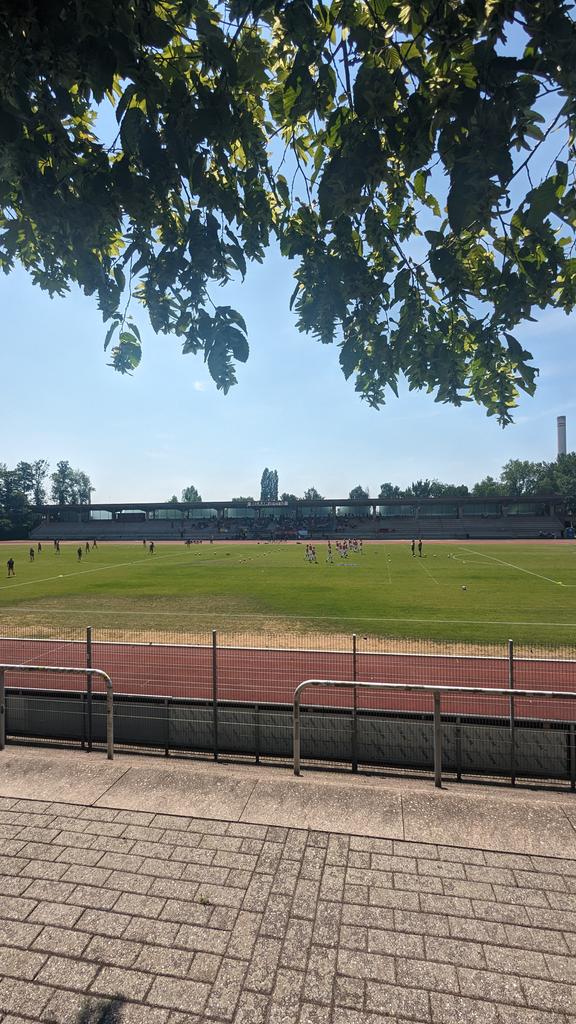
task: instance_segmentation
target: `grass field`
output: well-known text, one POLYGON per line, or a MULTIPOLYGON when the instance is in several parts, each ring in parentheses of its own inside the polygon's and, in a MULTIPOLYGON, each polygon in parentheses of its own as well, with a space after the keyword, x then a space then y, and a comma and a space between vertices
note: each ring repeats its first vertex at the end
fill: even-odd
POLYGON ((408 543, 366 543, 363 555, 351 555, 344 561, 335 553, 334 564, 326 564, 326 544, 317 543, 318 566, 305 563, 303 545, 279 544, 158 544, 154 556, 138 544, 103 544, 77 562, 76 544, 62 544, 59 557, 48 542, 32 564, 28 559, 28 543, 0 544, 0 635, 16 631, 34 632, 91 624, 98 627, 165 633, 215 628, 227 632, 363 633, 372 635, 490 643, 513 639, 529 643, 571 645, 576 637, 576 543, 564 542, 494 544, 471 542, 424 543, 423 558, 412 557, 408 543), (6 561, 11 555, 15 560, 16 578, 6 578, 6 561))

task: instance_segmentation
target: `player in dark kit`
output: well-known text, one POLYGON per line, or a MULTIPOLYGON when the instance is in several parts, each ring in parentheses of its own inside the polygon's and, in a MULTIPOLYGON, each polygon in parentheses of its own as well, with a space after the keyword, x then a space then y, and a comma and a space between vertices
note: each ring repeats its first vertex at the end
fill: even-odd
POLYGON ((80 547, 78 547, 77 551, 77 555, 78 561, 81 561, 82 557, 82 548, 80 547))
POLYGON ((29 558, 30 562, 33 562, 35 558, 35 554, 34 549, 33 547, 30 547, 29 552, 29 558))
POLYGON ((10 557, 7 561, 7 563, 8 577, 13 576, 15 576, 14 563, 14 559, 10 557))

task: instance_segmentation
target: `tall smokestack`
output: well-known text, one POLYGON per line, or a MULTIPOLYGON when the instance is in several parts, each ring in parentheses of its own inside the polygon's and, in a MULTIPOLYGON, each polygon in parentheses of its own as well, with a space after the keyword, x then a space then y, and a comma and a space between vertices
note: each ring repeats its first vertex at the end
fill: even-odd
POLYGON ((557 438, 558 456, 566 453, 567 450, 566 445, 566 416, 557 416, 557 438))

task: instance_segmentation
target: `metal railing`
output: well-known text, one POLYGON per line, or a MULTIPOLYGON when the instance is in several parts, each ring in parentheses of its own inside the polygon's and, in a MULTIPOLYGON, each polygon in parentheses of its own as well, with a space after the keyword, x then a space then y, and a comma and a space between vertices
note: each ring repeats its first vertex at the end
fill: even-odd
MULTIPOLYGON (((480 695, 488 698, 499 697, 507 697, 510 702, 510 727, 512 756, 511 781, 515 783, 516 775, 513 757, 515 720, 514 703, 517 698, 556 700, 576 700, 576 692, 566 691, 555 691, 523 690, 512 688, 445 686, 422 684, 377 683, 372 682, 310 679, 304 681, 295 688, 293 702, 293 769, 296 776, 300 776, 301 746, 301 695, 304 690, 311 687, 334 687, 340 689, 352 689, 354 694, 353 717, 354 725, 357 712, 356 690, 361 689, 395 693, 404 692, 433 695, 433 756, 435 787, 442 788, 442 715, 441 700, 443 694, 453 696, 458 693, 465 696, 480 695)), ((352 763, 352 771, 357 770, 357 760, 354 752, 352 763)))
POLYGON ((92 677, 98 677, 104 681, 106 688, 106 727, 107 759, 112 760, 114 756, 113 688, 112 680, 104 670, 87 667, 78 668, 74 667, 43 666, 23 664, 0 664, 0 751, 5 750, 6 722, 6 697, 5 674, 15 672, 53 673, 71 675, 79 675, 87 677, 87 686, 89 701, 92 693, 92 677))

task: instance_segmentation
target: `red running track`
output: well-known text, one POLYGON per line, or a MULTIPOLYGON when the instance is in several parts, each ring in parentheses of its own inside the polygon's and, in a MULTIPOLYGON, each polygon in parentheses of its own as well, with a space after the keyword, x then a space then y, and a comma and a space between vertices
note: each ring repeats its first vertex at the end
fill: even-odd
MULTIPOLYGON (((291 703, 296 685, 309 678, 350 680, 353 672, 352 654, 314 651, 217 648, 218 699, 266 703, 291 703)), ((116 693, 124 693, 210 699, 212 695, 212 648, 153 644, 120 644, 93 642, 93 666, 109 673, 116 693)), ((507 688, 508 684, 508 664, 506 658, 359 653, 356 660, 358 681, 507 688)), ((81 668, 86 662, 86 646, 81 642, 0 639, 0 663, 49 664, 81 668)), ((515 661, 515 686, 520 689, 576 691, 576 662, 528 659, 515 661)), ((442 708, 446 713, 488 716, 509 714, 508 698, 458 695, 443 697, 442 708)), ((432 695, 376 693, 358 690, 358 707, 431 712, 432 695)), ((515 716, 576 721, 576 700, 515 699, 515 716)), ((6 683, 10 686, 68 689, 83 688, 82 678, 19 673, 7 674, 6 683)), ((303 702, 335 707, 351 706, 352 692, 310 688, 303 702)), ((95 691, 103 684, 95 682, 95 691)))

